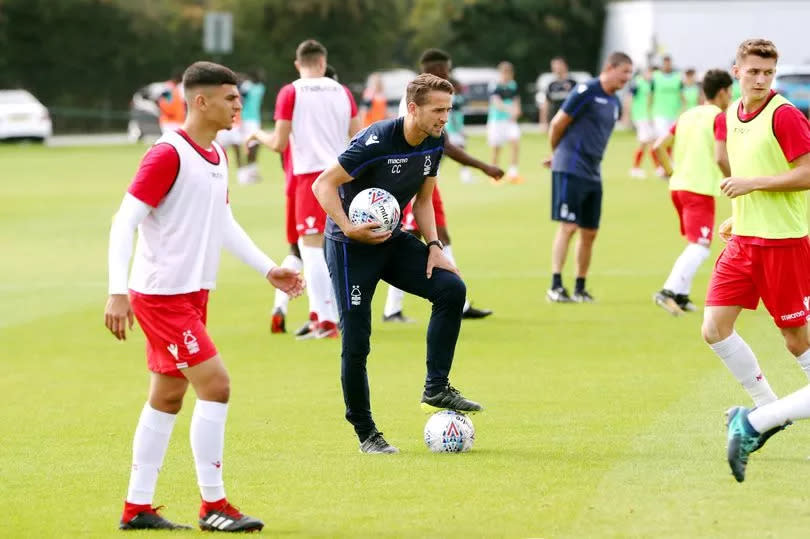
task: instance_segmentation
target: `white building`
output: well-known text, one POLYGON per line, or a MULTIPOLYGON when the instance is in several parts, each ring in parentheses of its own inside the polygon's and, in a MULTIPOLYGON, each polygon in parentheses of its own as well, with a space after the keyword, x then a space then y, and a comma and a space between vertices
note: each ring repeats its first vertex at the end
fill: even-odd
POLYGON ((802 64, 810 61, 810 1, 806 0, 635 0, 608 2, 601 60, 614 51, 623 51, 630 55, 637 67, 656 61, 664 54, 670 54, 678 69, 693 67, 699 71, 714 68, 728 69, 732 64, 738 44, 747 38, 764 38, 773 41, 780 53, 779 64, 802 64))

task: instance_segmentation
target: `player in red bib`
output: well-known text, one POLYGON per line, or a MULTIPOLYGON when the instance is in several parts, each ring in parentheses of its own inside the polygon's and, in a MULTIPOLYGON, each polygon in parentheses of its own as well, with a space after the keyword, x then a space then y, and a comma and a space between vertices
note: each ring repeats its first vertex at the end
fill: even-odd
POLYGON ((728 409, 727 458, 735 480, 744 481, 748 456, 791 421, 810 417, 810 385, 779 400, 761 371, 754 352, 735 330, 735 323, 743 309, 756 309, 760 298, 783 336, 786 347, 810 378, 810 343, 806 322, 810 314, 810 245, 808 235, 806 190, 810 189, 810 126, 803 114, 786 99, 770 90, 776 68, 778 54, 773 42, 753 38, 739 45, 733 72, 740 81, 742 98, 729 106, 726 115, 726 146, 731 175, 720 183, 721 191, 732 200, 732 218, 720 227, 720 235, 729 239, 714 268, 707 295, 702 334, 706 341, 752 398, 755 408, 735 407, 728 409))
POLYGON ((147 339, 147 363, 151 373, 149 399, 141 413, 133 443, 133 461, 128 492, 120 525, 120 529, 169 529, 188 528, 163 519, 152 505, 155 487, 177 415, 190 382, 197 396, 191 423, 190 437, 202 502, 199 514, 199 528, 209 531, 254 531, 262 529, 263 522, 238 511, 226 498, 222 476, 224 437, 229 397, 229 377, 223 361, 206 329, 208 294, 215 286, 222 246, 257 271, 273 285, 294 296, 301 294, 304 283, 296 271, 276 266, 254 243, 234 219, 228 200, 228 166, 224 151, 214 140, 218 130, 230 128, 241 107, 236 77, 227 67, 208 62, 196 62, 184 72, 183 81, 189 113, 181 130, 165 133, 147 153, 113 221, 110 233, 109 264, 109 297, 105 310, 105 326, 120 340, 126 339, 126 327, 137 319, 147 339), (128 285, 127 277, 136 227, 139 234, 128 285))

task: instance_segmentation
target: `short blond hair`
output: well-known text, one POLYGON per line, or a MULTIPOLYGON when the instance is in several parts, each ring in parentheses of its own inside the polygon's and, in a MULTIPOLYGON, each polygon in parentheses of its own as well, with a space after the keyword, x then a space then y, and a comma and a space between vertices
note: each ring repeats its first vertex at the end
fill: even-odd
POLYGON ((454 91, 452 84, 448 81, 437 76, 427 73, 425 73, 418 76, 408 84, 406 92, 406 103, 414 102, 418 106, 424 105, 427 100, 428 94, 432 91, 446 92, 452 95, 454 91))
POLYGON ((773 42, 765 39, 758 39, 749 39, 742 42, 737 49, 736 60, 738 62, 742 61, 746 56, 752 55, 768 59, 773 58, 774 60, 778 60, 778 52, 773 42))

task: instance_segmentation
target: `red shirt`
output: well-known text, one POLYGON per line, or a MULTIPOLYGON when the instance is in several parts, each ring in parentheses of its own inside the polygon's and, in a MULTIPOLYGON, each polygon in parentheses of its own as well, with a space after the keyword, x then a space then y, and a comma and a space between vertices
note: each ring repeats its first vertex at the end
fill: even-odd
MULTIPOLYGON (((159 143, 150 148, 143 158, 135 177, 128 188, 128 192, 136 198, 152 207, 156 208, 173 186, 179 172, 180 163, 179 156, 174 147, 166 143, 159 143)), ((203 157, 212 164, 219 164, 219 155, 213 147, 207 150, 202 148, 188 136, 184 130, 180 129, 176 132, 187 140, 192 147, 203 157)))

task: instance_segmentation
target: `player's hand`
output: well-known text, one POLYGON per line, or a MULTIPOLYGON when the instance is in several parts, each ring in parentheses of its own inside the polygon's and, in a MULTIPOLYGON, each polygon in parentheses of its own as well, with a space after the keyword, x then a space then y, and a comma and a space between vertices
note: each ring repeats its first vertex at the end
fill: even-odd
POLYGON ((730 198, 735 198, 749 193, 755 190, 755 178, 729 177, 721 181, 720 188, 723 193, 730 198))
POLYGON ((440 268, 455 273, 456 275, 460 275, 459 269, 451 263, 444 254, 442 250, 437 247, 435 249, 432 245, 429 249, 426 271, 426 275, 429 280, 432 276, 434 268, 440 268))
POLYGON ((109 296, 105 309, 105 325, 118 340, 126 340, 126 330, 127 322, 131 331, 134 325, 134 315, 129 302, 127 294, 113 294, 109 296))
POLYGON ((289 295, 291 297, 297 297, 301 295, 305 287, 305 283, 303 278, 298 271, 288 268, 277 266, 270 270, 266 276, 266 278, 273 286, 289 295))
POLYGON ((718 235, 723 242, 728 242, 731 238, 732 234, 731 230, 733 225, 732 216, 723 221, 718 228, 718 235))
POLYGON ((550 169, 552 165, 552 160, 553 156, 549 155, 551 156, 546 157, 542 162, 542 164, 545 168, 549 168, 550 169))
POLYGON ((352 225, 349 229, 344 231, 344 234, 349 238, 355 241, 368 244, 379 244, 391 238, 392 232, 387 230, 381 231, 377 231, 373 230, 381 226, 377 223, 365 223, 357 225, 352 225))
POLYGON ((500 168, 494 165, 485 165, 482 170, 486 175, 491 177, 496 180, 500 180, 504 176, 505 172, 500 168))
POLYGON ((245 145, 248 149, 258 144, 262 144, 269 145, 270 135, 262 130, 257 130, 249 135, 245 141, 245 145))

